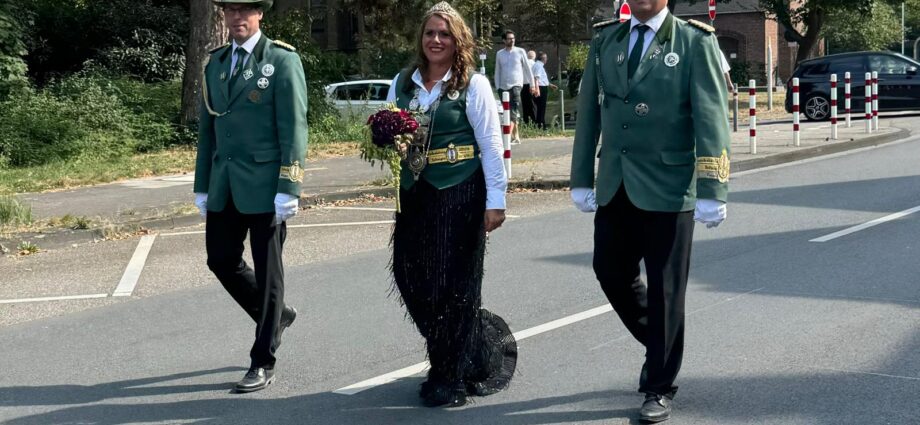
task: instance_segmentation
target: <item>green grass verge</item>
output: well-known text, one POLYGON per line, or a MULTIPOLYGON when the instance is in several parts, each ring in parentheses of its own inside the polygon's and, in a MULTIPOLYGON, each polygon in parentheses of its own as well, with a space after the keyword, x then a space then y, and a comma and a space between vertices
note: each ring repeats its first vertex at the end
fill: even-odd
POLYGON ((0 196, 0 227, 27 225, 32 222, 32 216, 31 207, 22 203, 13 196, 0 196))

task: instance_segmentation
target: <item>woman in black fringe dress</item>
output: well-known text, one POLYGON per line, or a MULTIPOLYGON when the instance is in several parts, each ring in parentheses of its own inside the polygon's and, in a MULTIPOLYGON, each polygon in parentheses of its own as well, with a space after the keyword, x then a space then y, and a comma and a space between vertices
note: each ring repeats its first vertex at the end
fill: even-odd
POLYGON ((419 116, 421 143, 405 148, 400 192, 401 210, 397 213, 392 243, 393 249, 392 270, 396 289, 411 318, 425 340, 431 368, 420 390, 425 406, 464 406, 468 395, 484 396, 500 391, 508 385, 516 365, 517 345, 503 318, 480 307, 486 234, 501 226, 504 220, 506 179, 503 166, 499 117, 488 78, 475 73, 474 42, 471 32, 461 16, 445 1, 431 8, 424 17, 418 36, 418 52, 415 65, 395 76, 388 98, 398 106, 419 116))

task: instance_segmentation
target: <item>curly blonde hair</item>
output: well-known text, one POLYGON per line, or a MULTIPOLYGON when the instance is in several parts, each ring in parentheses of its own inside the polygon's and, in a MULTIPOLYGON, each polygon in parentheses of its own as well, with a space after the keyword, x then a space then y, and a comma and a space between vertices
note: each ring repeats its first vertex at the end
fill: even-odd
POLYGON ((448 30, 455 42, 455 53, 451 69, 452 76, 445 86, 444 93, 466 88, 469 82, 471 72, 476 66, 474 53, 476 46, 472 32, 461 15, 452 9, 448 11, 432 9, 423 18, 417 38, 417 54, 415 64, 423 74, 427 72, 429 63, 422 44, 426 25, 431 18, 436 16, 446 21, 448 30))

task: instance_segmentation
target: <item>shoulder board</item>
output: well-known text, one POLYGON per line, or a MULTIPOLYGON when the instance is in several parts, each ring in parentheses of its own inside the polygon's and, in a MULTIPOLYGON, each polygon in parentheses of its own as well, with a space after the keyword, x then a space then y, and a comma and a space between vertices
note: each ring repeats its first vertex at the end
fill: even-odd
POLYGON ((599 22, 593 25, 593 28, 598 29, 602 28, 609 25, 619 23, 619 19, 614 18, 609 20, 599 22))
POLYGON ((282 41, 275 40, 271 41, 276 45, 290 51, 296 51, 295 47, 289 44, 282 41))
POLYGON ((697 28, 706 32, 711 33, 715 32, 715 28, 709 25, 694 19, 689 19, 687 22, 691 25, 697 28))
POLYGON ((211 54, 215 53, 220 50, 229 46, 231 45, 229 43, 215 48, 209 51, 209 54, 211 54))

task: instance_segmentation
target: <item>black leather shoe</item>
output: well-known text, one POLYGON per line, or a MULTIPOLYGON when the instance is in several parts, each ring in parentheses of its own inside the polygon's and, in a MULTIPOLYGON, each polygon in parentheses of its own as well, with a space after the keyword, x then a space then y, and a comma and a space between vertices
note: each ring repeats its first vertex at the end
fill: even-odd
POLYGON ((644 422, 655 423, 664 421, 670 418, 672 400, 665 396, 652 393, 646 393, 645 400, 640 410, 640 420, 644 422))
POLYGON ((423 404, 428 407, 459 407, 465 405, 467 401, 467 394, 465 388, 465 384, 461 383, 451 385, 447 385, 436 383, 429 381, 424 383, 420 395, 423 394, 423 404))
POLYGON ((252 367, 246 374, 243 379, 236 384, 235 391, 239 393, 247 393, 262 390, 274 381, 274 370, 260 367, 252 367))
POLYGON ((289 306, 285 306, 282 312, 279 324, 278 330, 277 341, 277 345, 276 350, 281 344, 281 338, 283 333, 295 320, 297 316, 297 312, 296 308, 289 306))

